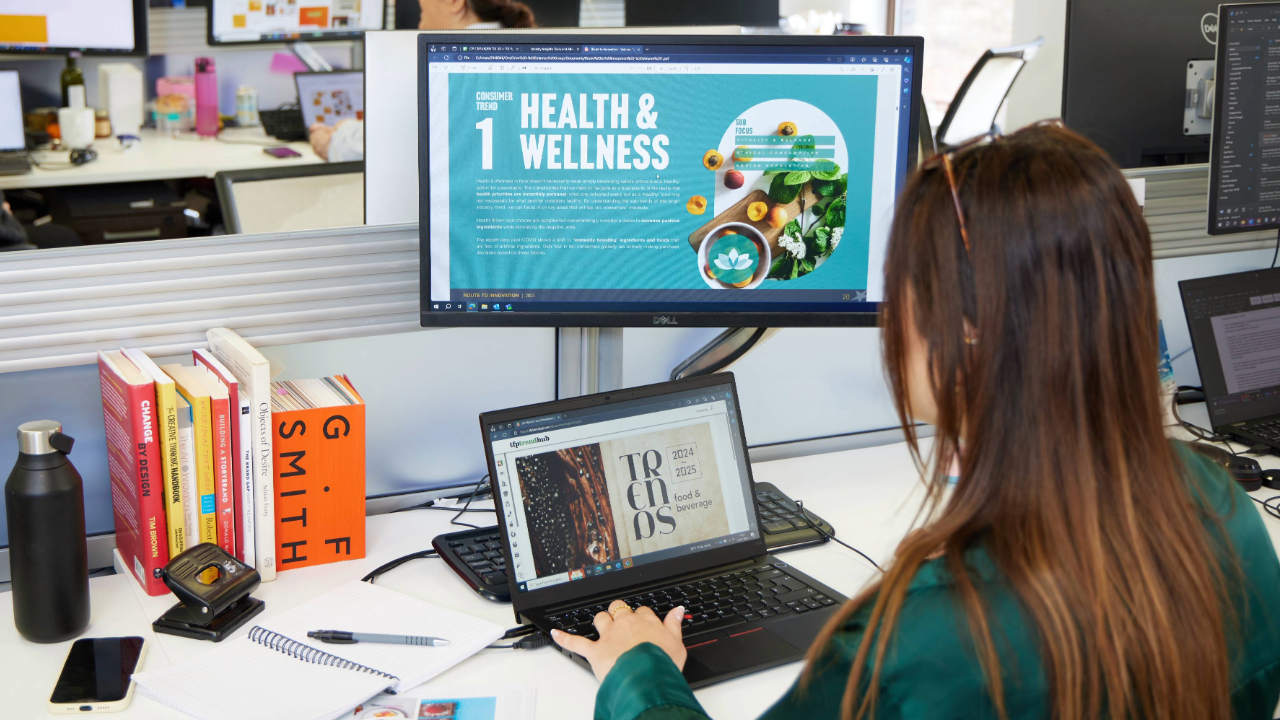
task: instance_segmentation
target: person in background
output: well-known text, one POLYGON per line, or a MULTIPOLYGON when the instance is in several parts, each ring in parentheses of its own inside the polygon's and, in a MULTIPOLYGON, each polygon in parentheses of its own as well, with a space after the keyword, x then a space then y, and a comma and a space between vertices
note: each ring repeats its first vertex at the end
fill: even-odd
MULTIPOLYGON (((536 27, 534 13, 525 3, 514 0, 418 0, 420 7, 419 30, 487 30, 536 27)), ((323 159, 333 162, 359 161, 363 159, 364 137, 364 121, 347 119, 332 127, 317 122, 309 128, 309 137, 313 150, 323 159)))
MULTIPOLYGON (((886 256, 882 343, 885 369, 909 448, 927 484, 924 528, 906 537, 882 575, 843 607, 817 637, 797 684, 763 714, 767 719, 868 720, 973 718, 1083 720, 1222 720, 1273 717, 1280 691, 1280 564, 1262 519, 1239 484, 1189 446, 1165 438, 1158 373, 1157 311, 1150 231, 1121 171, 1101 148, 1060 126, 1037 126, 933 158, 912 175, 899 199, 886 256), (916 422, 932 424, 936 431, 925 457, 917 439, 916 422), (948 487, 950 459, 959 458, 959 477, 948 487)), ((681 639, 684 607, 665 616, 616 600, 594 619, 599 641, 555 631, 553 641, 588 660, 600 681, 595 720, 705 720, 706 715, 679 671, 688 656, 681 639)))

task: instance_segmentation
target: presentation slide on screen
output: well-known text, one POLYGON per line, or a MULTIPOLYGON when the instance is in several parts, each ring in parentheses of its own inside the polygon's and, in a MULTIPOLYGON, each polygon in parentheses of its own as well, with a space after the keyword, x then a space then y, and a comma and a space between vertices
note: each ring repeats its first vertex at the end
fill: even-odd
POLYGON ((134 26, 132 0, 0 0, 0 44, 45 47, 131 50, 134 46, 134 26))
POLYGON ((380 29, 383 22, 384 3, 380 0, 218 0, 213 4, 215 37, 225 41, 253 40, 265 35, 306 34, 327 31, 347 31, 380 29))
POLYGON ((744 484, 733 451, 726 405, 724 401, 513 437, 494 442, 494 452, 517 580, 530 590, 631 567, 645 556, 750 530, 744 484))
POLYGON ((628 291, 688 291, 682 297, 721 300, 783 290, 842 290, 874 302, 882 295, 880 269, 894 201, 902 76, 897 66, 746 65, 716 64, 704 68, 578 63, 557 72, 433 63, 428 82, 432 301, 460 300, 479 290, 495 298, 554 299, 558 290, 607 290, 625 297, 628 291))

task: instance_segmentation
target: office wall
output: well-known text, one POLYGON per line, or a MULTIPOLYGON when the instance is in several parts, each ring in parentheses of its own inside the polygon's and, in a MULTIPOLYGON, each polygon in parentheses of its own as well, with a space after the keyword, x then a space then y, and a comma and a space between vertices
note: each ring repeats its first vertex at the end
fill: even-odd
POLYGON ((1045 37, 1045 44, 1034 60, 1026 66, 1010 93, 1007 104, 1008 127, 1017 128, 1038 120, 1060 116, 1063 84, 1067 0, 1014 0, 1013 21, 1013 36, 1018 43, 1040 36, 1045 37))
MULTIPOLYGON (((476 415, 482 411, 554 399, 555 331, 548 329, 451 329, 263 348, 277 379, 300 379, 338 373, 348 374, 367 401, 367 495, 382 495, 478 480, 486 471, 476 415)), ((113 525, 97 366, 88 365, 26 372, 0 373, 0 477, 6 477, 17 456, 15 429, 23 422, 39 419, 57 419, 77 442, 70 457, 84 479, 87 527, 91 534, 112 531, 113 525)), ((0 498, 0 547, 8 546, 7 527, 0 498)), ((191 364, 190 356, 159 360, 191 364)))

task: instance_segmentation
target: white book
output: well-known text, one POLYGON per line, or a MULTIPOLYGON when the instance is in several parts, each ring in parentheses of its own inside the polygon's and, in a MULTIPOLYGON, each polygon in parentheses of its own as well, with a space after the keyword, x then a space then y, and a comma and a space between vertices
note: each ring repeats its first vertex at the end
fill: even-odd
POLYGON ((226 328, 213 328, 206 333, 211 352, 237 379, 241 395, 247 396, 250 407, 251 438, 256 552, 258 562, 255 566, 264 582, 275 580, 276 574, 276 557, 273 465, 270 390, 270 365, 266 358, 236 333, 226 328))
POLYGON ((199 495, 196 488, 195 447, 196 441, 191 407, 180 395, 177 400, 180 482, 180 492, 183 504, 186 536, 195 539, 199 539, 199 495))
POLYGON ((232 431, 235 435, 234 449, 239 458, 238 468, 241 476, 236 479, 240 495, 238 504, 243 510, 237 519, 236 530, 238 537, 243 538, 241 561, 252 567, 257 566, 256 537, 256 514, 254 509, 253 466, 251 413, 247 391, 239 386, 238 378, 209 351, 199 348, 192 350, 198 366, 203 365, 219 384, 229 388, 228 382, 237 387, 237 407, 231 409, 234 416, 232 431))
POLYGON ((133 676, 141 693, 200 720, 333 720, 351 712, 355 706, 388 689, 400 695, 474 655, 502 636, 504 628, 491 622, 429 604, 416 598, 368 583, 353 580, 320 597, 256 625, 243 637, 226 643, 179 664, 133 676), (330 646, 307 637, 308 630, 339 628, 362 632, 437 636, 450 640, 450 645, 433 647, 368 643, 330 646))

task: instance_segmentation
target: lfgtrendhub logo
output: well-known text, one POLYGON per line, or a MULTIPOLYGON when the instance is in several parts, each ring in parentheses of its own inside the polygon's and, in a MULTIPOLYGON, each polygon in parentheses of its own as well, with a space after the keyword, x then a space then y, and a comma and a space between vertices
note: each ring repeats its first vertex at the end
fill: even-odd
POLYGON ((526 446, 549 442, 549 436, 543 436, 516 441, 512 441, 510 445, 514 450, 526 446))

